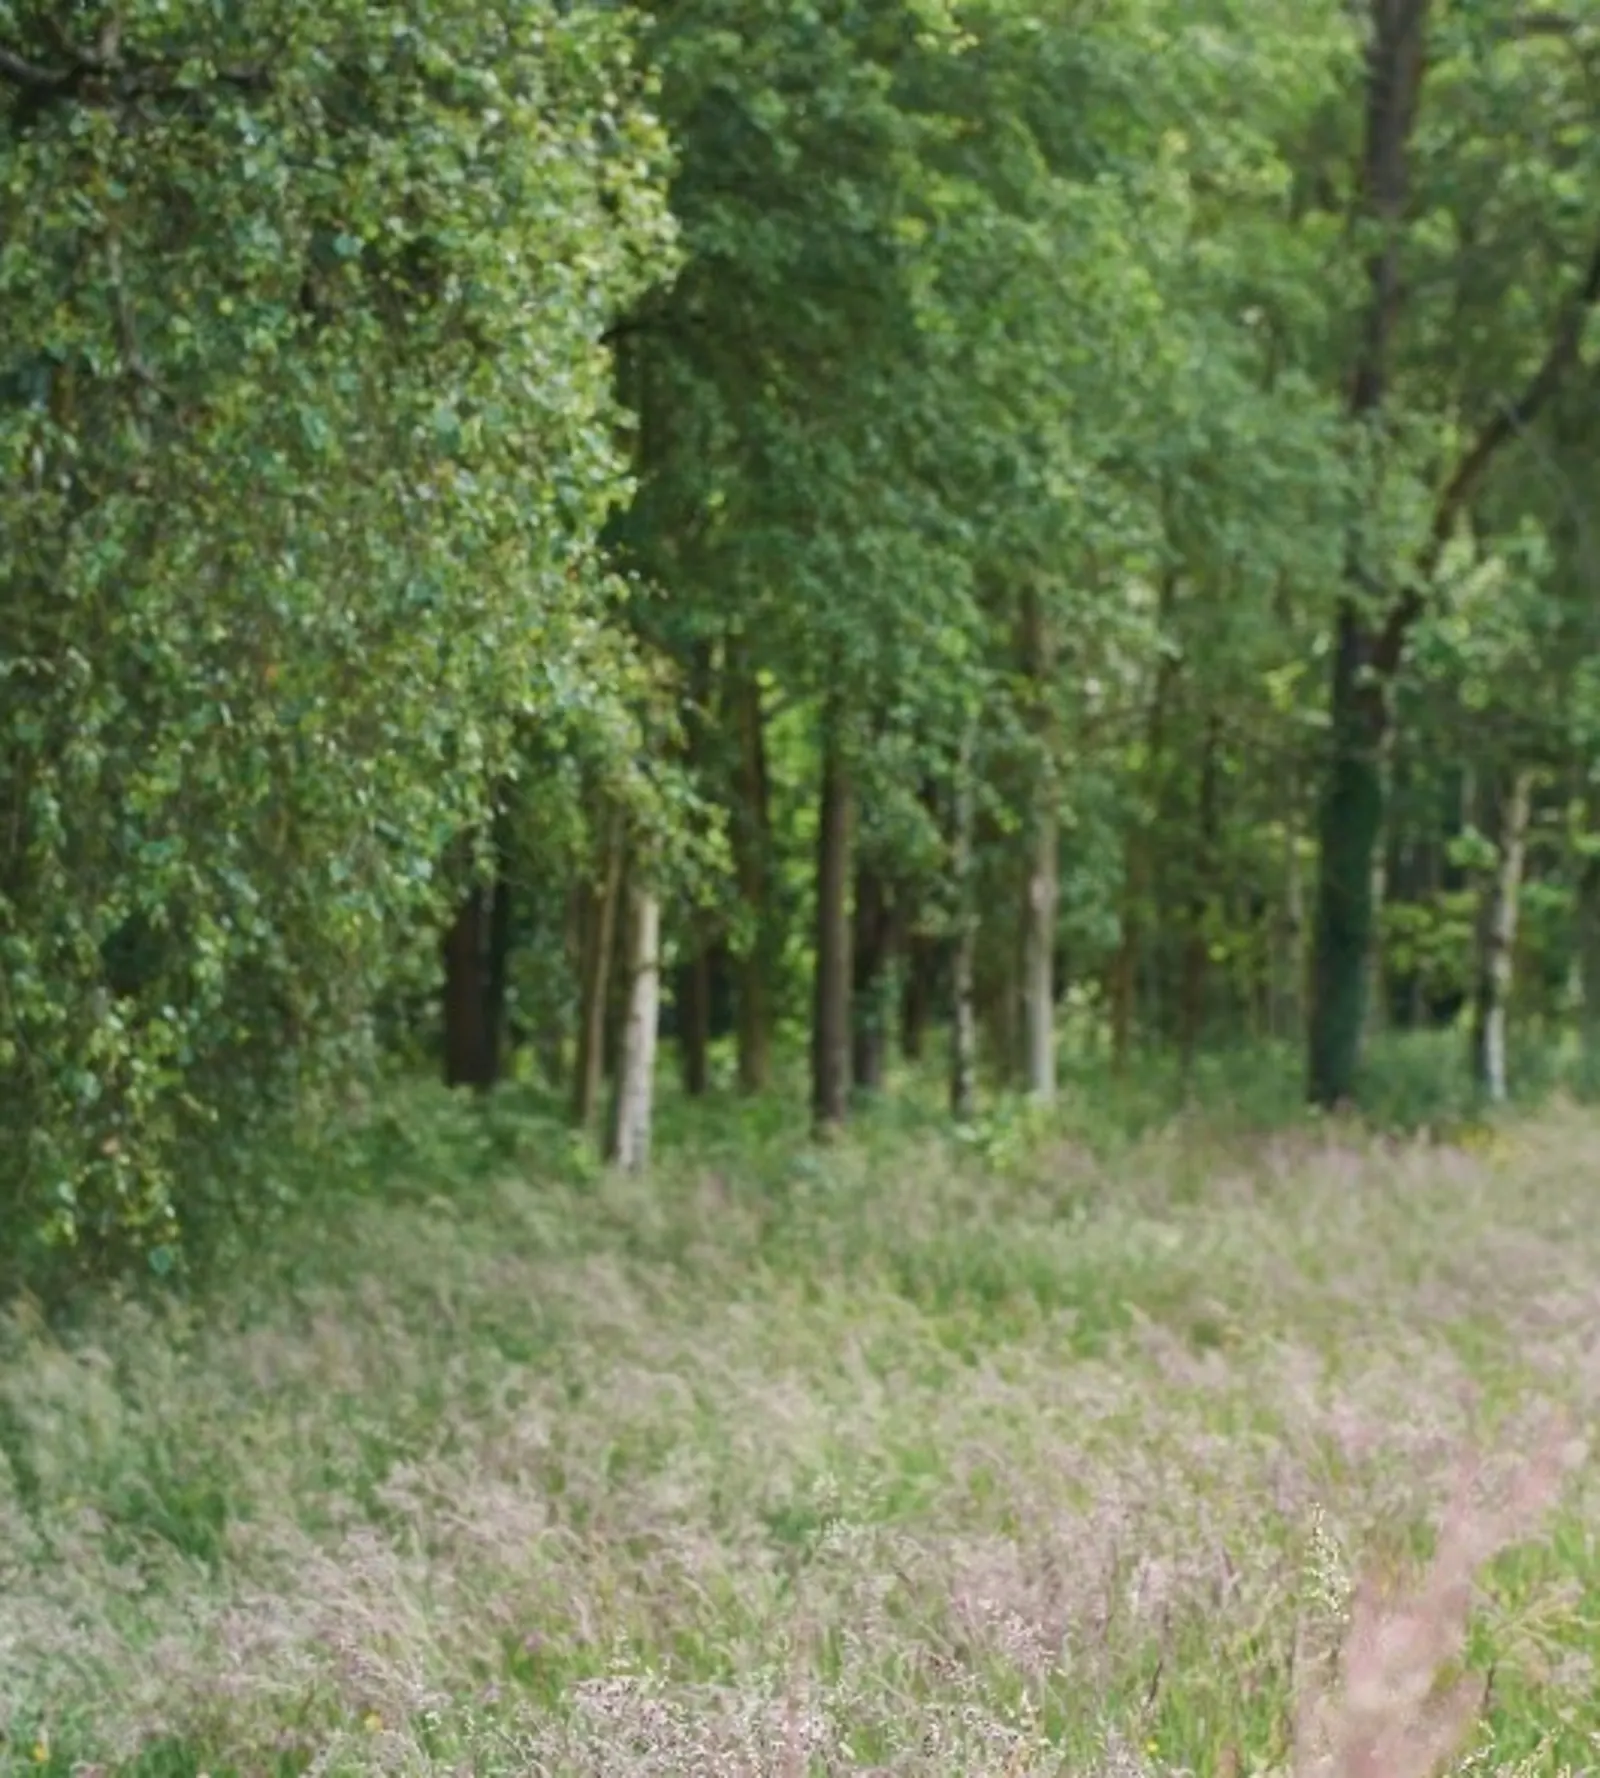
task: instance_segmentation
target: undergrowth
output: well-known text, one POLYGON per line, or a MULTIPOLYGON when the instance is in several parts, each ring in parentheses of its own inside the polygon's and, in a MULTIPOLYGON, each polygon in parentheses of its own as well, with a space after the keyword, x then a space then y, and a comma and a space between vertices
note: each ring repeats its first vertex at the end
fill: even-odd
POLYGON ((911 1093, 826 1151, 805 1145, 786 1112, 733 1110, 641 1184, 597 1170, 526 1090, 485 1109, 417 1090, 385 1099, 317 1160, 278 1155, 280 1213, 161 1296, 100 1301, 59 1325, 23 1302, 5 1324, 0 1387, 0 1767, 167 1778, 363 1773, 743 1774, 1374 1773, 1577 1770, 1595 1762, 1599 1496, 1575 1454, 1592 1402, 1600 1240, 1586 1176, 1600 1121, 1571 1105, 1476 1131, 1471 1144, 1303 1124, 1260 1135, 1236 1110, 1101 1123, 1004 1117, 955 1133, 911 1093), (1526 1457, 1468 1474, 1470 1450, 1526 1457))

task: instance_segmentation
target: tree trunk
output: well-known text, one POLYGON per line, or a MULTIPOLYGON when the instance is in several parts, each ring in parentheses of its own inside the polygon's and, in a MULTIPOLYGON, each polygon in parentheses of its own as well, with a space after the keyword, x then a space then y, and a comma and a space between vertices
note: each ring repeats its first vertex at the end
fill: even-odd
POLYGON ((626 1009, 618 1071, 610 1157, 623 1171, 642 1172, 649 1164, 660 991, 659 948, 660 902, 656 890, 637 874, 628 892, 628 953, 626 1009))
MULTIPOLYGON (((1273 973, 1273 1005, 1271 1027, 1274 1038, 1303 1042, 1306 973, 1304 883, 1297 824, 1293 812, 1285 819, 1282 904, 1277 924, 1273 973)), ((1291 790, 1289 806, 1293 809, 1296 801, 1291 790)))
MULTIPOLYGON (((535 1039, 542 1074, 548 1085, 555 1090, 570 1086, 573 1078, 568 1066, 569 1010, 555 994, 549 994, 538 1008, 535 1039)), ((561 934, 563 958, 569 979, 577 982, 581 999, 585 955, 584 944, 585 910, 589 898, 587 889, 575 882, 568 887, 564 900, 561 934)))
MULTIPOLYGON (((1150 824, 1140 799, 1129 821, 1124 853, 1123 908, 1119 946, 1111 967, 1109 989, 1113 1072, 1124 1074, 1132 1048, 1143 950, 1143 916, 1151 885, 1150 824)), ((1173 650, 1161 651, 1146 720, 1146 779, 1157 794, 1164 762, 1168 708, 1181 657, 1173 650)), ((1171 621, 1179 587, 1178 572, 1169 569, 1160 582, 1158 620, 1163 627, 1171 621)))
POLYGON ((926 1047, 926 1034, 934 993, 933 976, 938 960, 938 950, 932 939, 924 934, 913 932, 907 937, 905 951, 905 973, 901 998, 901 1049, 906 1062, 915 1064, 923 1060, 926 1047))
POLYGON ((1009 1091, 1020 1083, 1023 1052, 1022 1014, 1023 1003, 1019 980, 1022 945, 1019 935, 1025 924, 1025 886, 1009 885, 1018 895, 1017 915, 1003 923, 998 932, 979 924, 983 945, 974 940, 975 1008, 992 1079, 998 1088, 1009 1091))
POLYGON ((1384 1026, 1385 1020, 1385 998, 1386 963, 1383 924, 1383 914, 1389 887, 1389 824, 1392 755, 1394 751, 1394 725, 1392 719, 1386 722, 1379 760, 1381 810, 1379 829, 1374 845, 1371 863, 1371 923, 1365 968, 1367 976, 1362 1031, 1363 1044, 1384 1026))
MULTIPOLYGON (((1355 590, 1341 603, 1337 618, 1330 705, 1331 739, 1318 823, 1320 850, 1314 945, 1314 986, 1308 1049, 1308 1090, 1313 1102, 1331 1108, 1352 1099, 1360 1056, 1373 925, 1373 864, 1383 819, 1382 753, 1388 726, 1387 692, 1420 596, 1410 589, 1377 632, 1365 620, 1359 595, 1369 579, 1358 540, 1350 539, 1346 571, 1355 590)), ((1369 49, 1360 203, 1379 236, 1368 267, 1369 301, 1351 384, 1350 414, 1377 445, 1402 297, 1400 250, 1410 188, 1410 155, 1425 63, 1430 0, 1371 0, 1373 29, 1369 49)))
POLYGON ((819 1135, 841 1128, 847 1116, 851 1053, 850 1029, 851 973, 850 948, 850 908, 851 794, 844 762, 838 714, 832 711, 825 714, 816 871, 816 943, 813 1032, 813 1117, 819 1135))
POLYGON ((727 685, 728 717, 739 742, 738 803, 730 831, 739 891, 754 930, 742 954, 736 959, 737 1075, 741 1093, 760 1094, 769 1086, 771 1069, 769 908, 770 842, 769 793, 763 718, 759 682, 740 649, 730 646, 727 685))
POLYGON ((1108 993, 1113 1073, 1119 1076, 1125 1073, 1131 1052, 1140 950, 1139 901, 1142 891, 1142 868, 1139 857, 1142 842, 1131 833, 1126 840, 1120 938, 1108 974, 1108 993))
POLYGON ((1368 949, 1363 1034, 1364 1042, 1383 1029, 1385 1022, 1385 972, 1384 911, 1388 887, 1388 859, 1381 828, 1375 848, 1371 872, 1372 925, 1368 949))
POLYGON ((496 820, 496 873, 490 897, 484 983, 484 1013, 488 1076, 491 1084, 499 1080, 502 1072, 502 1050, 514 1039, 507 1022, 514 912, 511 876, 513 863, 509 827, 504 816, 496 820))
POLYGON ((959 1123, 970 1123, 976 1108, 977 1029, 974 982, 977 917, 973 891, 974 791, 972 781, 973 738, 970 731, 963 737, 955 788, 952 857, 956 906, 955 935, 952 963, 952 1020, 950 1086, 951 1115, 959 1123))
POLYGON ((613 817, 605 832, 601 879, 584 890, 581 918, 580 1024, 574 1079, 573 1115, 575 1123, 586 1129, 592 1128, 600 1107, 605 1068, 605 1048, 618 898, 623 862, 619 820, 613 817))
POLYGON ((477 884, 465 895, 445 936, 442 949, 443 971, 444 1081, 449 1087, 466 1086, 485 1093, 495 1084, 498 1057, 490 1022, 491 1003, 487 973, 487 954, 490 923, 489 894, 477 884))
POLYGON ((1046 619, 1038 593, 1030 588, 1023 601, 1023 646, 1025 669, 1032 681, 1036 700, 1035 722, 1042 749, 1039 782, 1035 789, 1032 839, 1023 932, 1024 1076, 1028 1096, 1045 1104, 1053 1101, 1056 1092, 1055 987, 1054 967, 1055 933, 1059 893, 1059 823, 1054 748, 1052 648, 1046 619))
POLYGON ((1373 864, 1382 824, 1382 751, 1387 721, 1385 686, 1369 676, 1367 637, 1354 606, 1341 610, 1333 669, 1331 749, 1318 825, 1319 850, 1308 1090, 1314 1103, 1330 1109, 1353 1099, 1361 1046, 1373 925, 1373 864))
POLYGON ((855 1088, 867 1093, 879 1091, 883 1083, 887 1029, 886 993, 892 933, 892 913, 886 886, 879 872, 868 863, 857 863, 852 958, 853 997, 852 1076, 855 1088))
POLYGON ((1532 774, 1525 769, 1514 773, 1508 793, 1498 813, 1498 862, 1484 889, 1479 917, 1479 970, 1473 1029, 1473 1054, 1475 1079, 1491 1103, 1503 1103, 1507 1094, 1507 1019, 1514 964, 1515 941, 1532 794, 1532 774))
MULTIPOLYGON (((1578 882, 1576 914, 1576 941, 1579 982, 1579 1014, 1585 1091, 1592 1092, 1600 1083, 1600 855, 1584 858, 1578 882)), ((1592 836, 1598 830, 1592 819, 1589 831, 1592 836)))
POLYGON ((709 1085, 709 1050, 711 1023, 711 945, 697 920, 691 933, 689 953, 679 969, 678 996, 679 1041, 684 1093, 691 1098, 704 1097, 709 1085))
POLYGON ((1193 877, 1187 913, 1179 1013, 1181 1070, 1186 1080, 1190 1075, 1204 1025, 1207 980, 1210 958, 1207 924, 1213 891, 1218 839, 1218 758, 1221 737, 1219 721, 1214 715, 1207 720, 1200 767, 1193 877))

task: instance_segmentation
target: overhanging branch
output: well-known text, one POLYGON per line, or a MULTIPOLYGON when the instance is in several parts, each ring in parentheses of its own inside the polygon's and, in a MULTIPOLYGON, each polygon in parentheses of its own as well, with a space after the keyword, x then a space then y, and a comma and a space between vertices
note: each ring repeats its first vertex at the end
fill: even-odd
MULTIPOLYGON (((177 62, 127 60, 121 53, 117 36, 108 32, 94 49, 84 50, 62 43, 63 62, 53 66, 0 43, 0 81, 22 91, 36 108, 79 97, 101 103, 188 92, 179 82, 181 69, 177 62)), ((250 64, 216 68, 216 83, 247 91, 263 91, 271 84, 267 66, 250 64)))
POLYGON ((1436 503, 1429 534, 1419 554, 1412 582, 1390 611, 1373 656, 1379 671, 1392 672, 1397 668, 1409 630, 1421 614, 1444 551, 1462 515, 1481 486, 1492 463, 1503 447, 1525 431, 1554 398, 1573 365, 1577 362, 1588 317, 1600 300, 1600 243, 1596 241, 1582 283, 1565 304, 1543 360, 1515 400, 1499 404, 1458 461, 1436 503))
POLYGON ((87 70, 80 65, 64 69, 51 68, 31 60, 0 44, 0 76, 14 85, 37 94, 48 94, 60 92, 70 87, 75 79, 87 70))

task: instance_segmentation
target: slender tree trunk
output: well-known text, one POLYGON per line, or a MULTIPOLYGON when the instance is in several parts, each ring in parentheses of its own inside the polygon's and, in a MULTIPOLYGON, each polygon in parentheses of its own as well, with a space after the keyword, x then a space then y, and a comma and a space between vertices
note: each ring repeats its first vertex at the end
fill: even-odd
POLYGON ((1036 729, 1042 744, 1040 779, 1035 791, 1032 840, 1023 939, 1024 1075, 1028 1096, 1045 1104, 1053 1101, 1057 1088, 1054 969, 1055 933, 1059 894, 1059 840, 1058 789, 1054 758, 1053 683, 1053 649, 1043 605, 1036 591, 1030 588, 1023 600, 1023 647, 1025 666, 1036 693, 1036 729))
POLYGON ((490 915, 487 892, 476 884, 462 900, 443 941, 443 967, 444 1080, 448 1086, 467 1086, 484 1093, 494 1085, 497 1056, 489 1021, 490 1002, 486 970, 490 915))
POLYGON ((976 1110, 977 1032, 974 984, 974 966, 978 920, 973 886, 974 816, 974 790, 972 780, 973 737, 970 728, 963 737, 955 786, 952 858, 956 905, 955 938, 952 961, 952 1021, 950 1083, 951 1116, 959 1123, 969 1123, 976 1110))
MULTIPOLYGON (((1137 795, 1124 841, 1119 942, 1109 967, 1107 989, 1109 1008, 1112 1072, 1119 1077, 1125 1075, 1133 1052, 1139 1002, 1140 970, 1144 955, 1144 918, 1151 879, 1149 851, 1150 843, 1146 817, 1137 795)), ((1152 729, 1159 729, 1159 722, 1152 721, 1152 729)))
POLYGON ((1507 1095, 1507 1025, 1521 887, 1532 796, 1532 773, 1521 769, 1515 773, 1498 815, 1498 862, 1483 891, 1479 921, 1479 970, 1473 1028, 1473 1054, 1475 1079, 1491 1103, 1502 1103, 1507 1095))
POLYGON ((581 931, 580 1025, 574 1078, 573 1121, 583 1128, 592 1128, 600 1108, 604 1080, 607 1018, 611 995, 611 970, 623 861, 620 822, 613 817, 606 830, 600 880, 586 888, 582 904, 581 931))
POLYGON ((679 1038, 684 1092, 689 1097, 704 1097, 709 1085, 709 1049, 711 1022, 711 945, 697 919, 691 932, 689 953, 680 967, 678 987, 679 1038))
POLYGON ((1003 1090, 1014 1089, 1023 1078, 1021 1071, 1023 1052, 1022 1020, 1023 1004, 1019 978, 1022 944, 1019 934, 1025 922, 1025 893, 1019 889, 1017 916, 1004 922, 998 932, 979 923, 979 934, 985 939, 980 952, 975 937, 975 1008, 994 1083, 1003 1090))
POLYGON ((938 950, 932 939, 922 933, 912 932, 907 936, 905 948, 905 971, 901 999, 901 1052, 908 1063, 918 1063, 924 1058, 926 1045, 926 1033, 933 997, 933 975, 938 959, 938 950))
POLYGON ((1587 850, 1600 841, 1600 787, 1589 787, 1585 799, 1584 848, 1578 860, 1574 917, 1574 946, 1581 1059, 1581 1084, 1586 1095, 1600 1085, 1600 853, 1587 850))
POLYGON ((890 960, 892 914, 886 885, 878 871, 868 863, 858 862, 856 872, 852 965, 853 987, 852 1079, 860 1091, 877 1092, 883 1084, 887 1030, 886 991, 890 960))
POLYGON ((841 1128, 847 1116, 851 1055, 850 1031, 851 975, 850 944, 850 910, 851 794, 843 755, 838 712, 825 714, 816 873, 817 914, 813 1033, 813 1116, 819 1135, 841 1128))
MULTIPOLYGON (((1152 881, 1149 822, 1141 805, 1130 820, 1124 850, 1123 909, 1120 940, 1111 971, 1110 996, 1113 1071, 1124 1073, 1131 1053, 1139 994, 1140 967, 1143 954, 1143 916, 1152 881)), ((1164 763, 1168 711, 1180 659, 1175 651, 1164 650, 1158 663, 1146 721, 1146 753, 1145 776, 1154 793, 1158 791, 1164 763)), ((1161 577, 1158 614, 1160 625, 1170 624, 1179 588, 1179 575, 1171 569, 1161 577)))
MULTIPOLYGON (((703 1097, 709 1082, 708 1056, 711 1027, 711 953, 713 937, 708 916, 693 906, 686 913, 684 950, 677 973, 676 1004, 679 1055, 684 1093, 690 1098, 703 1097)), ((686 766, 701 783, 714 778, 712 734, 720 713, 715 707, 718 687, 712 642, 700 637, 689 649, 684 691, 687 707, 683 731, 686 766)))
POLYGON ((642 1172, 649 1164, 660 991, 659 947, 660 901, 654 888, 637 872, 628 892, 628 955, 626 1008, 618 1072, 610 1156, 623 1171, 642 1172))
POLYGON ((507 1012, 510 990, 510 963, 513 941, 512 851, 508 823, 503 816, 496 823, 496 874, 490 897, 485 965, 484 1015, 487 1050, 487 1073, 491 1084, 499 1081, 503 1071, 502 1050, 513 1042, 514 1036, 508 1025, 507 1012))
MULTIPOLYGON (((538 1011, 536 1041, 542 1073, 551 1089, 571 1088, 575 1070, 568 1072, 569 1009, 554 995, 550 995, 538 1011)), ((588 900, 587 888, 573 882, 565 893, 562 926, 562 949, 569 980, 577 984, 581 1002, 584 964, 584 913, 588 900)))
POLYGON ((1136 927, 1127 908, 1128 897, 1125 892, 1121 937, 1109 968, 1106 989, 1109 1015, 1112 1073, 1119 1077, 1125 1075, 1131 1053, 1133 1017, 1136 993, 1138 952, 1136 927))
POLYGON ((769 791, 760 685, 741 648, 730 647, 727 684, 728 718, 738 738, 737 806, 731 832, 738 889, 754 927, 751 940, 736 962, 736 1005, 737 1075, 741 1093, 760 1094, 769 1086, 771 1069, 769 908, 770 842, 769 791))
MULTIPOLYGON (((1303 1042, 1306 975, 1304 880, 1300 851, 1300 836, 1293 812, 1284 820, 1283 891, 1277 927, 1274 967, 1272 1030, 1275 1038, 1303 1042)), ((1292 812, 1296 805, 1292 789, 1288 801, 1292 812)))
POLYGON ((1053 934, 1058 898, 1058 824, 1053 811, 1040 810, 1036 819, 1032 866, 1029 875, 1023 962, 1024 1048, 1024 1075, 1028 1096, 1043 1103, 1052 1102, 1056 1094, 1057 1072, 1054 993, 1053 934))
POLYGON ((1249 1006, 1249 1026, 1252 1042, 1260 1044, 1272 1036, 1273 998, 1273 966, 1272 905, 1270 897, 1260 889, 1252 889, 1245 898, 1245 909, 1250 933, 1249 1006))
POLYGON ((1206 989, 1210 958, 1207 924, 1214 887, 1218 832, 1220 722, 1214 715, 1207 720, 1200 767, 1194 873, 1186 925, 1179 1018, 1181 1069, 1186 1080, 1190 1075, 1204 1025, 1206 989))
POLYGON ((609 970, 603 1021, 602 1061, 602 1084, 614 1085, 620 1073, 623 1038, 630 984, 626 970, 627 952, 630 936, 628 924, 632 892, 632 861, 625 843, 621 843, 622 861, 614 898, 612 962, 609 970))
POLYGON ((1389 884, 1388 856, 1383 829, 1381 825, 1371 865, 1371 891, 1372 921, 1366 962, 1367 978, 1362 1035, 1363 1043, 1383 1029, 1386 1023, 1385 985, 1386 969, 1384 938, 1384 911, 1389 884))
MULTIPOLYGON (((1600 1083, 1600 856, 1584 857, 1579 873, 1575 914, 1577 963, 1579 984, 1579 1016, 1583 1063, 1582 1072, 1586 1091, 1592 1092, 1600 1083)), ((1600 831, 1596 810, 1592 812, 1588 828, 1591 835, 1600 831)))
POLYGON ((1379 756, 1381 812, 1379 828, 1371 860, 1371 921, 1365 966, 1367 977, 1361 1037, 1363 1044, 1384 1027, 1387 1021, 1385 996, 1386 964, 1383 925, 1383 915, 1389 888, 1389 871, 1391 786, 1395 748, 1395 727, 1392 717, 1386 721, 1379 756))

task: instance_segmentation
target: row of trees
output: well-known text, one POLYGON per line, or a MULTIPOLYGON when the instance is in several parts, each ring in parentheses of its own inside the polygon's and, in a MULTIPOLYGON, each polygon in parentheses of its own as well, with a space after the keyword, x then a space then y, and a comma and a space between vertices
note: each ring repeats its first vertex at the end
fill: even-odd
POLYGON ((610 1076, 614 1151, 645 1160, 660 999, 696 1093, 726 1032, 742 1089, 765 1089, 788 1030, 809 1029, 818 1125, 881 1084, 891 1033, 913 1058, 947 1021, 954 1108, 969 1112, 981 1069, 1049 1099, 1059 1010, 1069 997, 1123 1055, 1252 1035, 1304 1042, 1316 1101, 1350 1098, 1374 1004, 1402 1025, 1474 1008, 1480 1070, 1500 1090, 1520 903, 1525 1004, 1600 1012, 1595 604, 1588 522, 1600 267, 1600 30, 1579 11, 1423 0, 1110 0, 684 0, 656 16, 527 0, 0 1, 0 1117, 16 1224, 53 1243, 170 1242, 185 1156, 389 1046, 437 1029, 449 1080, 487 1087, 522 1044, 596 1122, 610 1076))

